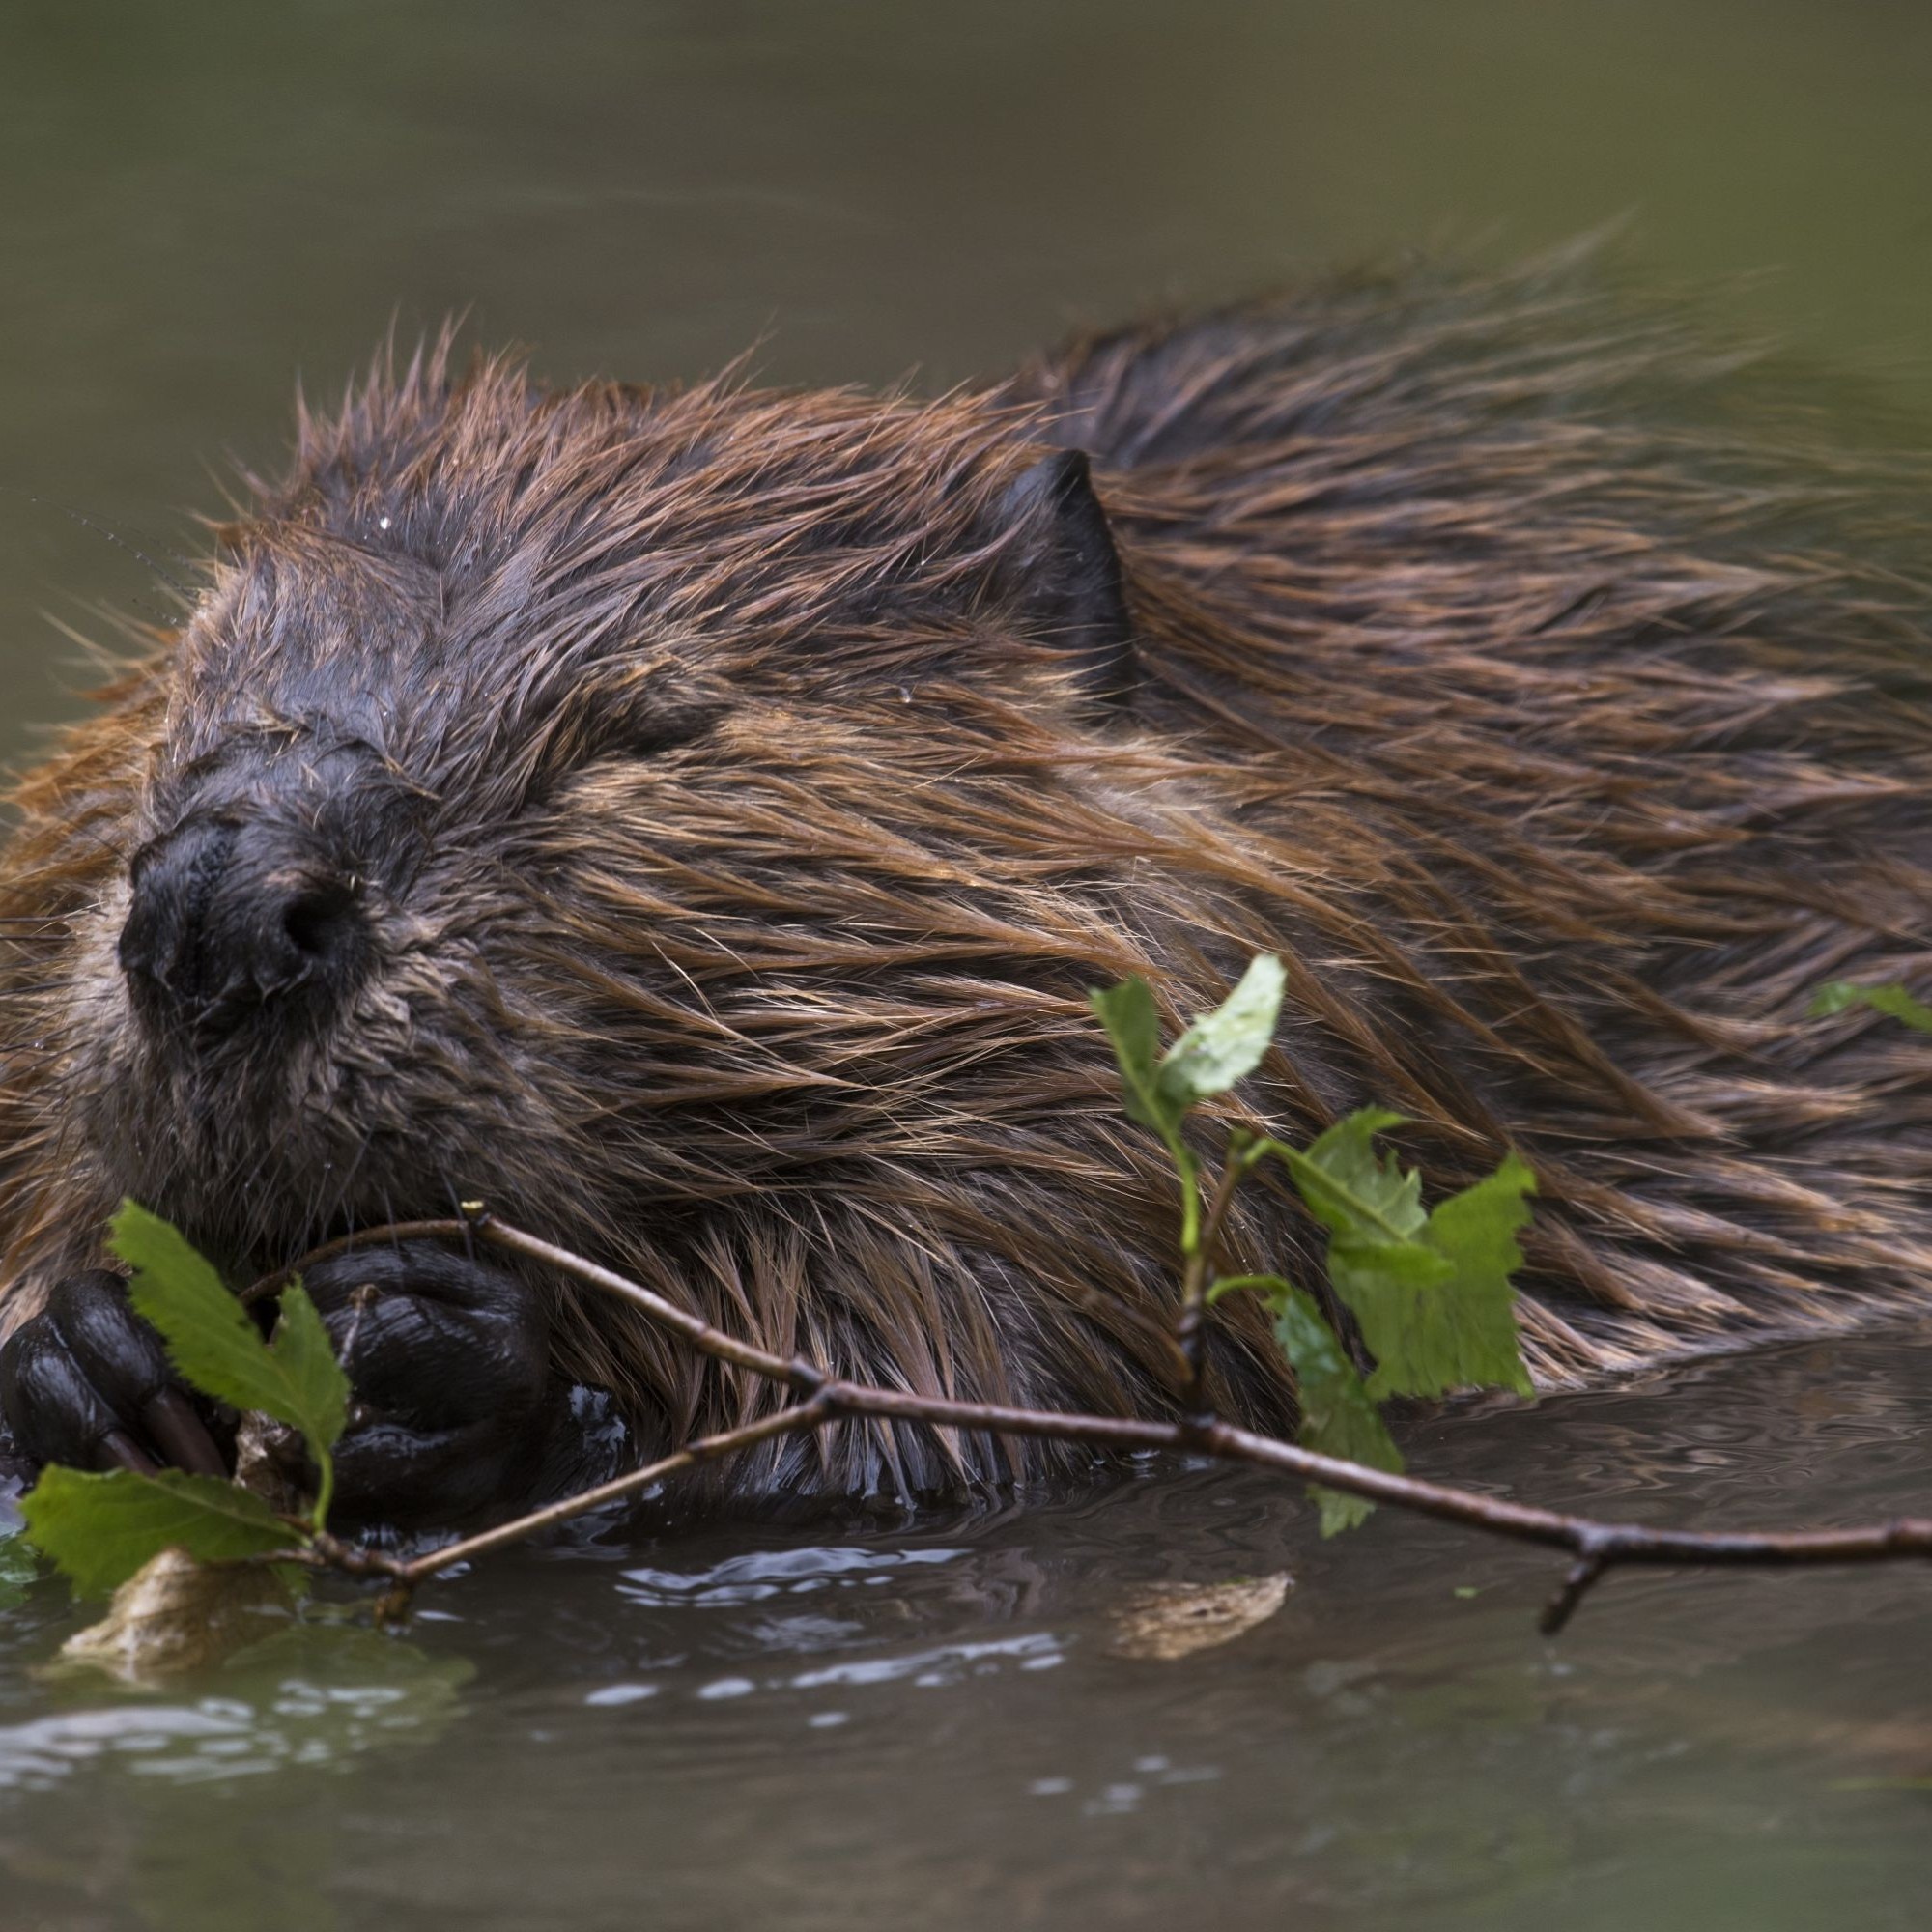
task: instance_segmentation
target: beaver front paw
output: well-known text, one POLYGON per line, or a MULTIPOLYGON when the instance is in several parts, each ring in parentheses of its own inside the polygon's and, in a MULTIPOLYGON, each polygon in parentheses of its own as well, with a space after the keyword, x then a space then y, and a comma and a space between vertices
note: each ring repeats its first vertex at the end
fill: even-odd
MULTIPOLYGON (((433 1243, 352 1250, 318 1264, 303 1276, 354 1388, 350 1424, 335 1452, 338 1521, 428 1527, 456 1523, 492 1505, 513 1505, 602 1474, 624 1432, 587 1392, 559 1383, 551 1374, 548 1321, 538 1297, 514 1276, 433 1243)), ((152 1471, 163 1465, 222 1477, 230 1465, 205 1415, 175 1376, 158 1335, 132 1310, 122 1276, 92 1269, 61 1280, 44 1308, 0 1344, 0 1462, 152 1471)), ((275 1431, 270 1438, 281 1473, 300 1480, 301 1450, 292 1432, 275 1431)))
POLYGON ((127 1468, 149 1472, 164 1463, 196 1473, 226 1475, 227 1461, 195 1405, 177 1379, 158 1336, 131 1308, 123 1277, 97 1268, 69 1276, 56 1284, 43 1310, 17 1327, 0 1348, 0 1413, 20 1456, 33 1463, 58 1463, 84 1469, 127 1468))
POLYGON ((539 1486, 560 1427, 568 1426, 569 1395, 551 1376, 549 1320, 530 1287, 499 1269, 430 1242, 353 1250, 319 1263, 302 1275, 355 1390, 350 1425, 336 1451, 337 1513, 344 1521, 431 1526, 456 1522, 494 1503, 517 1500, 539 1486))

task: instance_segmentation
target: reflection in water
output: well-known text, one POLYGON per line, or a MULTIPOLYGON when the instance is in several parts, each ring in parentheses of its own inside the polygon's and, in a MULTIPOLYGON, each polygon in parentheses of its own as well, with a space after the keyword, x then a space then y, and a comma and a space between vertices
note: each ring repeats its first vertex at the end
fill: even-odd
POLYGON ((81 1701, 99 1689, 98 1676, 83 1689, 70 1678, 51 1680, 63 1709, 0 1730, 0 1787, 46 1788, 61 1775, 102 1757, 126 1757, 133 1774, 183 1784, 224 1781, 291 1766, 334 1768, 370 1749, 395 1741, 427 1742, 436 1737, 460 1707, 458 1693, 472 1669, 456 1657, 433 1661, 416 1648, 359 1626, 308 1623, 280 1632, 206 1676, 217 1689, 188 1704, 81 1701))
POLYGON ((327 1889, 338 1858, 339 1820, 300 1786, 309 1777, 345 1771, 369 1751, 431 1745, 457 1715, 472 1666, 459 1657, 431 1658, 415 1647, 353 1625, 309 1624, 283 1631, 205 1676, 206 1690, 191 1698, 84 1690, 71 1674, 52 1681, 53 1710, 0 1727, 0 1793, 58 1795, 76 1829, 50 1833, 30 1802, 0 1813, 0 1869, 10 1906, 42 1899, 133 1900, 144 1923, 172 1932, 258 1932, 262 1926, 333 1928, 339 1921, 327 1889))
POLYGON ((25 1602, 35 1579, 37 1568, 31 1555, 13 1532, 13 1524, 0 1518, 0 1612, 14 1609, 25 1602))
POLYGON ((639 1603, 654 1605, 683 1601, 723 1606, 809 1594, 830 1587, 875 1587, 889 1583, 895 1574, 910 1565, 949 1564, 970 1553, 963 1548, 880 1550, 849 1548, 810 1548, 773 1551, 760 1551, 725 1560, 702 1573, 643 1567, 623 1572, 624 1594, 639 1603))
MULTIPOLYGON (((741 1522, 652 1538, 611 1527, 592 1542, 506 1556, 431 1593, 408 1642, 328 1628, 287 1632, 185 1694, 77 1697, 34 1686, 17 1666, 51 1650, 70 1618, 54 1589, 8 1620, 0 1696, 0 1864, 9 1892, 83 1924, 85 1903, 140 1898, 150 1925, 369 1922, 631 1925, 645 1894, 653 1924, 1023 1926, 1168 1921, 1204 1894, 1228 1926, 1293 1918, 1420 1926, 1735 1926, 1890 1925, 1922 1883, 1932 1706, 1916 1696, 1931 1584, 1916 1568, 1814 1577, 1618 1575, 1554 1646, 1533 1634, 1548 1560, 1385 1514, 1356 1536, 1322 1544, 1294 1492, 1254 1472, 1140 1466, 1075 1498, 848 1535, 741 1522), (1166 1661, 1115 1655, 1121 1613, 1156 1584, 1268 1577, 1297 1577, 1276 1612, 1227 1645, 1166 1661)), ((1410 1424, 1407 1448, 1429 1473, 1560 1504, 1663 1520, 1840 1520, 1926 1506, 1920 1446, 1932 1418, 1932 1335, 1809 1347, 1682 1372, 1646 1387, 1410 1424)))

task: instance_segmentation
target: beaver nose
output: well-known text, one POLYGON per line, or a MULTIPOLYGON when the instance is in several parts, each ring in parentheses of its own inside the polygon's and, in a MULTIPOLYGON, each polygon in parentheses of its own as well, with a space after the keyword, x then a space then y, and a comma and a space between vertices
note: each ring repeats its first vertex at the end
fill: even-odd
POLYGON ((366 948, 367 927, 354 881, 329 863, 298 830, 269 819, 191 818, 138 852, 131 869, 132 898, 117 951, 134 994, 155 1013, 187 1020, 202 1028, 228 1032, 270 1004, 315 1006, 337 1000, 352 982, 366 948))

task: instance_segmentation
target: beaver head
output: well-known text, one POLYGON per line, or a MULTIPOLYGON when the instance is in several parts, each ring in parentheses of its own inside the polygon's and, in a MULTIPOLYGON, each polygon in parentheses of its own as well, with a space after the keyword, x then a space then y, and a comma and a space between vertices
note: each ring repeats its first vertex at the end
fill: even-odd
MULTIPOLYGON (((42 1070, 42 1130, 60 1113, 63 1240, 126 1193, 172 1218, 238 1276, 282 1263, 323 1235, 481 1200, 712 1304, 793 1295, 788 1346, 859 1347, 819 1329, 905 1332, 975 1385, 1014 1393, 1000 1319, 947 1290, 936 1244, 1010 1247, 994 1230, 1016 1156, 1067 1168, 1063 1111, 1104 1096, 1104 1065, 1081 996, 1120 939, 1107 878, 1133 860, 1090 796, 1108 747, 1131 737, 1132 643, 1121 566, 1082 455, 1045 442, 1038 415, 981 395, 935 403, 744 388, 534 390, 511 363, 481 361, 451 381, 441 352, 371 381, 331 424, 304 417, 293 476, 223 530, 209 588, 124 704, 120 770, 61 906, 70 942, 44 1002, 55 1060, 42 1070), (805 1282, 829 1212, 868 1288, 805 1282), (887 1258, 874 1217, 907 1216, 887 1258), (730 1206, 756 1202, 764 1211, 748 1239, 730 1206), (1051 1068, 1076 1034, 1076 1075, 1051 1068)), ((562 1324, 561 1350, 579 1375, 687 1407, 686 1371, 602 1311, 562 1324)), ((1086 1210, 1095 1241, 1114 1247, 1103 1198, 1086 1210)), ((991 1263, 987 1293, 1005 1293, 1022 1266, 991 1263)), ((1106 1267, 1067 1292, 1104 1295, 1106 1267)))
POLYGON ((835 1157, 848 1099, 946 1052, 932 1033, 907 1054, 910 1010, 892 983, 922 954, 928 973, 968 972, 957 933, 973 891, 970 833, 956 827, 950 857, 895 829, 969 771, 990 796, 1026 781, 1064 725, 1119 695, 1129 658, 1120 572, 1080 456, 1030 448, 1026 425, 978 400, 930 405, 709 387, 659 395, 609 386, 541 398, 506 364, 482 364, 452 387, 437 357, 366 391, 333 428, 306 424, 295 480, 224 532, 213 582, 167 657, 121 844, 126 868, 74 922, 88 1001, 71 1090, 102 1173, 240 1261, 260 1261, 331 1223, 446 1208, 468 1193, 580 1227, 774 1184, 805 1158, 835 1157), (836 960, 852 995, 836 1015, 814 1010, 811 985, 836 960))

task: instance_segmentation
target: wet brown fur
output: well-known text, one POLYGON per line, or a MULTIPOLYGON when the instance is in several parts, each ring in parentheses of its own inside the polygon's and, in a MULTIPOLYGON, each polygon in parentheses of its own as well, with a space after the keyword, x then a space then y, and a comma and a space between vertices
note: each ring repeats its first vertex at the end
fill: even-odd
MULTIPOLYGON (((0 1103, 0 1220, 14 1312, 96 1254, 102 1217, 125 1191, 174 1216, 238 1268, 279 1262, 324 1231, 480 1197, 765 1344, 923 1392, 1109 1409, 1172 1405, 1173 1182, 1149 1136, 1123 1121, 1084 988, 1140 971, 1177 1017, 1210 1005, 1254 949, 1282 952, 1292 980, 1280 1047, 1241 1098, 1276 1131, 1301 1137, 1371 1100, 1414 1116, 1406 1145, 1440 1190, 1521 1149, 1541 1181, 1523 1328, 1544 1384, 1923 1304, 1932 1239, 1932 1045, 1875 1016, 1804 1017, 1820 980, 1909 978, 1924 964, 1932 775, 1923 468, 1846 437, 1775 371, 1561 265, 1504 279, 1366 280, 1080 344, 999 387, 942 398, 764 391, 734 378, 685 390, 540 390, 513 361, 384 363, 332 418, 301 417, 295 468, 226 531, 195 612, 20 784, 5 891, 10 1053, 0 1103), (114 958, 129 861, 239 733, 300 762, 331 735, 375 748, 386 779, 369 812, 382 964, 343 1026, 269 1064, 182 1065, 138 1035, 114 958), (1028 533, 1002 525, 1008 486, 1053 442, 1087 448, 1128 582, 1139 684, 1110 702, 1030 614, 1028 533)), ((566 1369, 617 1389, 652 1437, 746 1419, 776 1398, 549 1282, 566 1369)), ((1043 1450, 853 1429, 773 1450, 743 1480, 855 1490, 1009 1474, 1043 1450)), ((1288 1422, 1291 1401, 1256 1315, 1231 1309, 1215 1358, 1218 1400, 1264 1427, 1288 1422)), ((1260 1186, 1235 1223, 1228 1261, 1313 1276, 1308 1229, 1280 1190, 1260 1186)))

